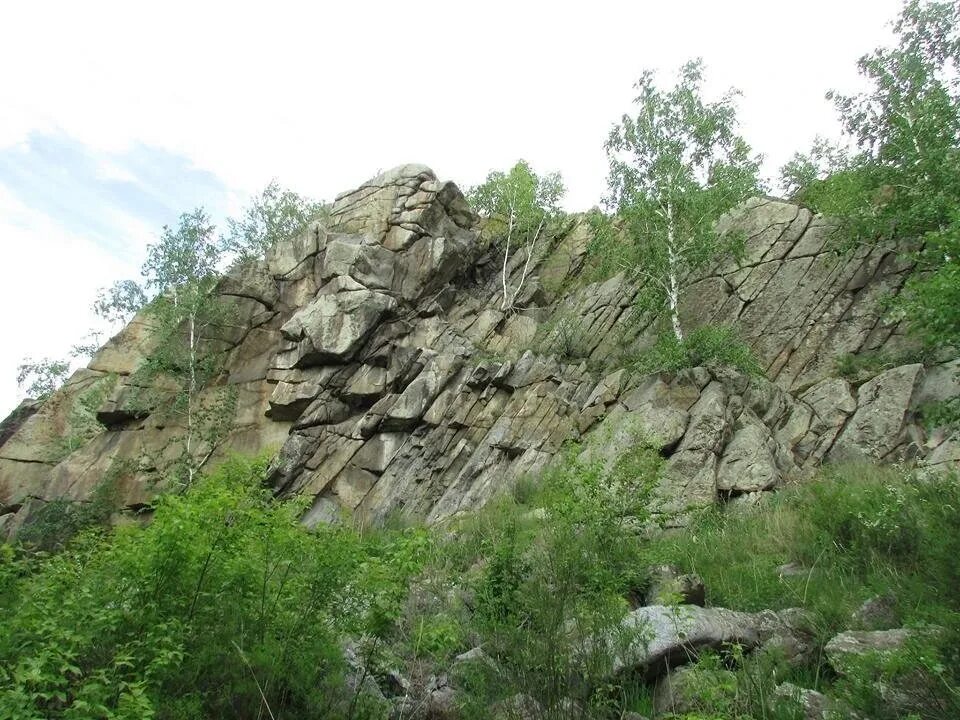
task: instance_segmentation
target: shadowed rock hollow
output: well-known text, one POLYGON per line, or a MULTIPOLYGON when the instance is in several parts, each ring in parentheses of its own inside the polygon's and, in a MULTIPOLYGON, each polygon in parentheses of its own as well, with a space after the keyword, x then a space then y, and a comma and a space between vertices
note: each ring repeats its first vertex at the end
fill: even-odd
MULTIPOLYGON (((696 279, 681 306, 688 324, 733 323, 761 360, 768 379, 697 368, 672 375, 638 376, 616 366, 624 351, 650 344, 653 330, 630 320, 637 287, 621 275, 592 285, 580 280, 591 230, 580 218, 567 219, 537 251, 535 271, 518 300, 519 314, 500 312, 499 254, 480 240, 480 222, 457 187, 419 164, 391 170, 336 198, 327 224, 313 223, 302 236, 277 244, 263 261, 230 272, 218 292, 236 311, 237 322, 207 340, 226 360, 215 386, 235 389, 237 401, 221 446, 196 450, 212 464, 230 451, 276 453, 269 479, 278 494, 312 497, 307 524, 333 519, 345 510, 372 522, 398 510, 436 521, 479 506, 522 474, 540 470, 565 443, 601 429, 611 458, 639 440, 656 443, 668 459, 657 500, 659 510, 670 512, 770 490, 787 480, 806 476, 825 459, 916 459, 934 465, 958 460, 958 446, 943 433, 926 434, 912 417, 919 404, 958 395, 953 364, 927 369, 918 364, 891 368, 856 387, 835 375, 835 362, 842 354, 881 350, 894 355, 906 346, 901 327, 884 317, 880 301, 898 292, 912 268, 899 247, 879 244, 842 257, 827 249, 830 222, 795 205, 768 199, 751 200, 724 220, 724 228, 746 233, 746 253, 740 261, 724 260, 696 279)), ((6 420, 0 454, 0 531, 12 534, 40 504, 55 498, 86 501, 111 468, 126 507, 146 506, 157 491, 176 426, 131 405, 128 382, 150 347, 148 319, 138 316, 36 412, 6 420), (102 430, 74 447, 69 443, 77 402, 95 395, 102 430)), ((507 271, 519 276, 522 257, 516 256, 507 271)))

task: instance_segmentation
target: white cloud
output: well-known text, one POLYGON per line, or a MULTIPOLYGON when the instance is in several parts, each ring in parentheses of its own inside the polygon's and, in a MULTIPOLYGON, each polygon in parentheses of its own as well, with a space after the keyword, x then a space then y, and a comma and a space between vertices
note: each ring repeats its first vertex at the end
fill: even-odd
POLYGON ((109 255, 89 240, 72 235, 45 217, 25 207, 0 186, 0 285, 3 301, 3 342, 0 346, 0 415, 4 415, 24 396, 16 384, 16 368, 25 357, 61 359, 91 329, 102 325, 90 308, 98 288, 108 285, 113 279, 130 275, 134 268, 109 255))
MULTIPOLYGON (((594 205, 603 191, 606 168, 602 145, 611 124, 630 107, 632 84, 645 67, 672 69, 691 57, 704 56, 712 89, 720 91, 733 84, 743 90, 741 115, 747 140, 767 156, 770 173, 818 134, 836 134, 835 114, 822 96, 829 87, 857 87, 856 57, 888 39, 887 23, 897 12, 900 0, 809 0, 803 3, 763 0, 592 1, 588 3, 502 0, 468 3, 432 0, 318 3, 296 2, 250 3, 171 0, 162 4, 111 2, 8 4, 0 32, 0 90, 0 147, 23 141, 31 132, 58 130, 100 152, 114 155, 138 146, 160 147, 216 174, 226 186, 231 207, 274 177, 303 193, 326 199, 383 169, 409 161, 429 163, 442 176, 468 186, 483 179, 487 171, 524 157, 541 170, 561 170, 569 188, 567 206, 576 210, 594 205)), ((53 243, 72 260, 66 285, 52 291, 49 276, 36 275, 37 291, 51 302, 44 337, 65 342, 76 334, 63 305, 86 305, 88 284, 72 276, 103 275, 109 259, 81 252, 50 239, 46 220, 35 216, 12 244, 5 234, 0 250, 3 275, 21 278, 51 263, 53 243)), ((23 282, 0 287, 4 307, 21 307, 23 282)), ((27 350, 26 337, 7 340, 27 350)), ((3 216, 2 232, 9 233, 9 218, 3 216)))
POLYGON ((92 146, 115 150, 143 141, 188 156, 244 191, 256 190, 274 175, 304 190, 328 197, 380 168, 408 160, 427 162, 460 182, 476 182, 490 168, 526 156, 534 163, 566 172, 573 205, 590 205, 602 191, 605 166, 600 147, 610 123, 629 105, 632 82, 645 66, 674 67, 690 57, 702 54, 717 88, 736 85, 744 89, 743 117, 753 143, 778 164, 817 133, 834 131, 833 112, 822 96, 830 86, 855 83, 855 59, 883 39, 898 0, 811 0, 803 4, 755 0, 648 2, 512 2, 456 3, 422 0, 414 5, 393 2, 339 3, 165 3, 147 10, 139 3, 19 4, 8 9, 0 44, 0 62, 9 69, 0 84, 10 120, 0 144, 22 135, 24 126, 55 124, 92 146))

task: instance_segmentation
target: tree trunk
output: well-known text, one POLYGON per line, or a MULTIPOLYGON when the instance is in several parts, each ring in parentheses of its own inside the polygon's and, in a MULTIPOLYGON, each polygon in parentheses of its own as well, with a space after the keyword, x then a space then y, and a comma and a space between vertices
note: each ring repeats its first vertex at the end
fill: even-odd
POLYGON ((510 249, 515 216, 515 193, 513 198, 511 199, 507 238, 506 239, 501 277, 503 297, 502 296, 501 310, 506 312, 510 309, 508 299, 507 274, 507 270, 510 253, 510 249))
POLYGON ((683 342, 684 338, 679 315, 679 295, 680 291, 679 276, 681 260, 676 245, 676 233, 674 223, 672 201, 667 201, 667 242, 668 266, 667 271, 668 281, 667 296, 673 332, 678 342, 683 342))
POLYGON ((189 383, 187 399, 187 425, 186 452, 188 467, 188 483, 192 484, 195 471, 192 455, 193 423, 193 404, 197 389, 196 370, 197 360, 196 353, 195 310, 191 310, 189 318, 189 383))

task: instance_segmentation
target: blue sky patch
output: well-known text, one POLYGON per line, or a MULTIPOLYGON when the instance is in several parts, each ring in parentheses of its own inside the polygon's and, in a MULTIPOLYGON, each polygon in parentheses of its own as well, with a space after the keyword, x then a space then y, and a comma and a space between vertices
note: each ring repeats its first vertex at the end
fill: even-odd
POLYGON ((215 174, 197 167, 187 158, 156 147, 137 145, 122 153, 105 153, 93 150, 67 135, 35 133, 24 143, 0 149, 0 184, 27 207, 46 216, 71 233, 88 238, 115 257, 137 261, 142 248, 131 240, 128 227, 124 227, 124 217, 139 221, 158 234, 164 224, 174 225, 181 213, 203 205, 213 218, 222 218, 226 212, 228 189, 215 174))

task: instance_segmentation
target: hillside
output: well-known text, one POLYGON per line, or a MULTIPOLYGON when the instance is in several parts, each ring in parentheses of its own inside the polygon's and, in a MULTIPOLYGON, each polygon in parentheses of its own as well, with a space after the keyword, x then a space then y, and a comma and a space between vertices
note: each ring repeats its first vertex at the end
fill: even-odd
POLYGON ((679 312, 692 337, 706 337, 705 349, 652 371, 646 362, 661 347, 655 317, 639 310, 637 276, 598 273, 590 253, 598 231, 589 214, 558 217, 530 258, 505 252, 456 186, 421 165, 404 165, 339 196, 326 216, 256 259, 236 264, 213 286, 214 321, 203 326, 196 352, 213 371, 184 406, 175 362, 149 374, 184 328, 161 338, 155 299, 49 398, 25 404, 4 422, 0 450, 0 527, 9 540, 0 570, 0 597, 7 619, 0 632, 0 715, 17 717, 204 718, 222 717, 365 718, 705 718, 951 717, 960 704, 955 652, 959 441, 949 418, 930 411, 960 397, 957 361, 929 356, 888 309, 913 271, 915 243, 883 242, 843 251, 833 223, 801 206, 768 198, 752 198, 723 217, 716 230, 744 244, 689 279, 679 312), (513 310, 503 310, 505 286, 522 288, 513 310))
MULTIPOLYGON (((601 282, 585 282, 585 261, 592 230, 582 215, 553 226, 549 243, 541 244, 516 314, 499 310, 498 250, 481 239, 480 221, 453 182, 440 182, 425 166, 407 165, 385 173, 338 197, 326 222, 275 246, 265 260, 235 268, 216 288, 235 318, 205 339, 224 362, 207 395, 229 390, 235 400, 219 409, 222 435, 193 449, 211 468, 228 453, 277 452, 267 480, 281 498, 301 494, 312 501, 303 521, 310 525, 348 513, 367 523, 399 511, 432 523, 478 507, 522 477, 542 470, 567 441, 578 441, 599 426, 613 427, 612 456, 639 439, 656 444, 667 461, 658 495, 662 512, 673 512, 768 490, 811 475, 823 461, 911 459, 933 467, 957 461, 957 442, 916 419, 920 407, 960 395, 953 362, 928 366, 894 359, 910 357, 912 346, 882 304, 900 289, 912 268, 904 247, 884 243, 843 256, 828 246, 831 223, 801 207, 770 199, 751 200, 725 219, 726 231, 743 233, 747 244, 740 260, 724 259, 692 283, 680 311, 691 327, 732 323, 760 361, 762 377, 714 367, 654 376, 631 372, 625 359, 653 343, 654 330, 631 316, 636 287, 621 274, 601 282), (852 356, 885 359, 884 370, 838 377, 838 363, 852 356)), ((48 500, 88 501, 106 476, 116 485, 119 507, 144 512, 162 485, 176 424, 164 410, 163 389, 150 399, 159 411, 130 401, 139 368, 150 351, 149 317, 140 314, 0 446, 0 526, 10 535, 48 500)), ((518 276, 523 270, 518 253, 507 271, 518 276)))

